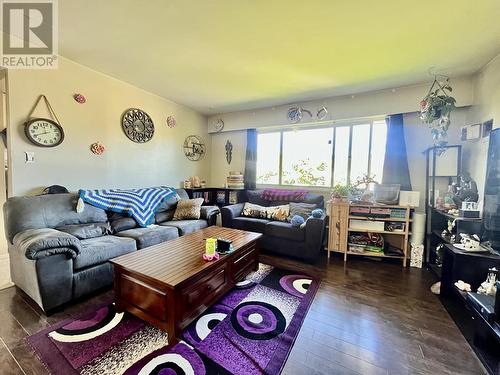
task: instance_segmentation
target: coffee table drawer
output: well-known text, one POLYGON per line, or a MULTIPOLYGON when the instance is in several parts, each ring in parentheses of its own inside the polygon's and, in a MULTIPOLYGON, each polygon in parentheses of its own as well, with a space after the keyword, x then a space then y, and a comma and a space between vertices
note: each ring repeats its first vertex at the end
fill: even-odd
POLYGON ((249 271, 255 267, 258 261, 258 254, 256 248, 250 248, 250 250, 234 260, 232 266, 232 271, 233 279, 235 282, 239 281, 244 276, 249 273, 249 271))
POLYGON ((167 313, 166 308, 167 297, 165 293, 145 283, 130 276, 122 274, 119 279, 120 298, 126 301, 131 305, 156 318, 165 321, 167 313))
POLYGON ((185 313, 189 313, 208 303, 217 296, 221 289, 227 284, 228 280, 226 267, 224 267, 199 280, 187 290, 183 292, 183 299, 185 303, 185 313))

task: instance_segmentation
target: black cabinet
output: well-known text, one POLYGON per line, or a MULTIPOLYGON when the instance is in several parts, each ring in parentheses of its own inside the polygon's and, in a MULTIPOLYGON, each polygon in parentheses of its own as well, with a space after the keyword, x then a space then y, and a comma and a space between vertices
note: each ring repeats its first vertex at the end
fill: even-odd
POLYGON ((450 245, 446 245, 443 254, 441 285, 441 301, 483 364, 490 374, 500 374, 500 323, 497 316, 497 321, 492 323, 487 321, 467 300, 467 293, 459 290, 454 284, 458 279, 470 284, 474 292, 485 279, 489 268, 494 267, 500 270, 500 256, 487 253, 466 253, 459 250, 450 245))

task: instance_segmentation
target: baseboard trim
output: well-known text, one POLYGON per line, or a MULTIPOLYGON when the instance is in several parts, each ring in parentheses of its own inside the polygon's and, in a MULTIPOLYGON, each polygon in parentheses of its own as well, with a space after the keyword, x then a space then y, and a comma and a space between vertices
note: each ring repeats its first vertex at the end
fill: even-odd
POLYGON ((2 253, 4 254, 0 254, 0 290, 3 289, 10 287, 14 285, 11 280, 10 273, 10 269, 9 254, 7 253, 2 253))

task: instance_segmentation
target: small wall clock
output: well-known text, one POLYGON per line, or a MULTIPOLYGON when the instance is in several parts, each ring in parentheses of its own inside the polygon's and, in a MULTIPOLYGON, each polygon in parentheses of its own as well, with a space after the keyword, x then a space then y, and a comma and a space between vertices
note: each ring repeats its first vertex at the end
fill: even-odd
POLYGON ((57 146, 63 142, 64 138, 64 130, 59 124, 52 120, 44 118, 33 118, 35 119, 28 120, 25 124, 24 131, 25 129, 25 134, 28 140, 35 145, 42 147, 53 147, 57 146))
POLYGON ((196 161, 201 160, 204 156, 206 152, 206 147, 202 140, 198 136, 194 135, 189 135, 185 140, 183 146, 184 151, 185 155, 188 159, 192 161, 196 161))
POLYGON ((137 143, 144 143, 149 141, 153 137, 155 128, 152 120, 149 115, 145 112, 139 109, 135 108, 131 108, 124 113, 122 117, 122 128, 126 136, 131 140, 137 143))

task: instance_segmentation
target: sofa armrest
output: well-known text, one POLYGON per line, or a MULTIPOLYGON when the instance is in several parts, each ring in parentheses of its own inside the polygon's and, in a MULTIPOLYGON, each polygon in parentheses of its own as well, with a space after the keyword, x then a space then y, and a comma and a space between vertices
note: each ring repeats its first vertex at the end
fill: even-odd
POLYGON ((72 235, 64 232, 49 228, 44 228, 42 229, 31 229, 25 230, 16 234, 13 239, 13 245, 16 250, 25 255, 27 259, 36 260, 45 257, 57 254, 64 254, 70 258, 76 258, 80 252, 82 247, 79 239, 72 235))
POLYGON ((244 206, 244 203, 236 203, 238 204, 230 205, 221 208, 222 216, 222 225, 225 227, 232 227, 232 220, 236 217, 240 216, 244 206))
POLYGON ((319 255, 323 243, 323 239, 326 222, 326 215, 324 215, 320 218, 311 217, 307 219, 305 227, 305 239, 308 250, 315 257, 319 255))
POLYGON ((218 206, 202 206, 200 212, 200 218, 203 219, 207 220, 209 226, 214 225, 216 224, 217 216, 220 212, 220 210, 218 206))

